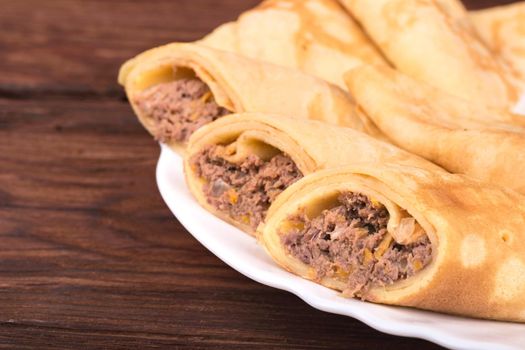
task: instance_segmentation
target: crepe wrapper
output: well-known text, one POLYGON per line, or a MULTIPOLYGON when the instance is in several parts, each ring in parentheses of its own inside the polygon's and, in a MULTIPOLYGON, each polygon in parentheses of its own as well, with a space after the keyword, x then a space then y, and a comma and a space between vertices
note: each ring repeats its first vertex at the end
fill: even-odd
POLYGON ((466 99, 474 103, 481 103, 500 108, 511 109, 519 97, 519 81, 507 64, 493 53, 483 44, 471 23, 467 13, 459 1, 455 0, 340 0, 362 25, 385 55, 401 72, 452 94, 466 99))
MULTIPOLYGON (((338 193, 351 191, 364 194, 383 204, 390 213, 390 221, 398 221, 398 211, 404 210, 417 220, 428 236, 432 245, 432 261, 410 278, 385 286, 372 286, 367 295, 368 300, 378 303, 406 306, 435 311, 474 317, 523 322, 525 318, 525 241, 522 236, 525 231, 525 198, 516 192, 486 185, 459 175, 443 174, 424 169, 385 163, 358 165, 322 171, 305 177, 292 185, 279 196, 269 209, 266 225, 258 229, 258 238, 276 262, 286 269, 302 277, 315 280, 317 275, 313 269, 288 253, 279 236, 286 233, 288 218, 303 211, 313 218, 332 204, 338 193)), ((346 284, 340 279, 325 277, 316 282, 337 290, 343 290, 346 284)))
POLYGON ((478 105, 471 104, 427 85, 416 81, 400 73, 388 68, 361 67, 351 71, 346 76, 346 81, 358 104, 381 130, 393 143, 406 150, 419 155, 441 166, 451 172, 464 174, 479 180, 510 188, 525 193, 525 117, 478 105))
POLYGON ((525 90, 525 2, 519 2, 513 4, 476 11, 470 12, 470 18, 481 37, 491 50, 505 59, 521 80, 522 83, 521 88, 523 93, 525 90))
POLYGON ((201 41, 206 45, 281 65, 296 68, 345 88, 341 73, 364 63, 375 64, 387 64, 384 58, 358 25, 336 0, 269 0, 244 13, 234 22, 227 23, 219 27, 201 41))

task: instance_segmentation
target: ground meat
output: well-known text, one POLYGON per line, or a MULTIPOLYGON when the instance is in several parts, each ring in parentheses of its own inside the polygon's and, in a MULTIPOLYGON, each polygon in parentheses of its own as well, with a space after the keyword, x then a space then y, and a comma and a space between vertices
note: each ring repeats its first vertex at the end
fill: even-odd
POLYGON ((263 160, 255 155, 250 155, 239 164, 235 164, 227 161, 218 155, 223 146, 211 146, 200 152, 192 158, 192 165, 199 177, 205 179, 204 192, 209 204, 221 211, 227 213, 236 220, 250 225, 254 230, 264 218, 270 205, 281 192, 303 176, 294 163, 287 155, 281 153, 276 155, 267 161, 263 160))
POLYGON ((181 142, 186 142, 194 131, 222 116, 229 113, 229 111, 217 105, 207 85, 198 78, 191 79, 181 79, 170 82, 157 84, 147 89, 136 96, 134 100, 136 105, 144 115, 148 116, 155 123, 154 134, 155 139, 162 142, 168 142, 172 141, 181 142))
POLYGON ((387 237, 387 225, 389 218, 389 214, 385 207, 379 204, 375 205, 364 195, 349 192, 339 196, 340 205, 325 211, 314 219, 310 219, 303 213, 289 219, 296 228, 280 237, 288 253, 314 268, 319 279, 326 276, 336 278, 346 282, 347 286, 343 293, 348 296, 356 296, 366 299, 366 293, 371 286, 391 284, 398 280, 412 276, 430 262, 432 253, 430 241, 426 235, 410 245, 399 245, 394 241, 382 243, 387 237))

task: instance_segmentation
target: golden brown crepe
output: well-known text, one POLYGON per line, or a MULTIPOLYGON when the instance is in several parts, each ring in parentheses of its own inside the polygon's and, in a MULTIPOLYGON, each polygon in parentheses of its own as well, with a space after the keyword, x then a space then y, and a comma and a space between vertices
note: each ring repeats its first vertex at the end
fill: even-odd
POLYGON ((491 50, 505 59, 524 83, 525 81, 525 1, 478 11, 470 12, 470 18, 481 37, 491 50))
POLYGON ((451 172, 465 174, 479 180, 504 186, 525 193, 525 117, 519 116, 469 103, 412 79, 389 68, 360 67, 348 73, 346 79, 350 92, 354 95, 359 105, 389 139, 398 146, 423 157, 441 166, 451 172))
MULTIPOLYGON (((269 209, 266 224, 258 230, 259 239, 276 262, 293 273, 340 291, 345 290, 352 274, 392 251, 398 251, 410 243, 397 230, 402 219, 415 220, 431 243, 431 261, 424 266, 418 265, 411 277, 399 279, 392 283, 373 282, 361 297, 372 302, 406 306, 473 317, 525 322, 525 241, 522 236, 525 231, 525 197, 513 191, 480 183, 463 176, 439 173, 419 168, 382 163, 373 165, 359 165, 316 172, 301 179, 282 193, 269 209), (340 193, 359 193, 368 197, 378 206, 385 206, 389 213, 387 253, 381 245, 372 252, 365 252, 351 263, 349 271, 335 269, 319 278, 318 271, 311 262, 317 257, 305 259, 294 254, 286 240, 289 234, 295 235, 303 229, 298 227, 294 217, 304 215, 315 218, 333 208, 340 193)), ((338 231, 336 226, 325 229, 328 233, 327 240, 333 246, 339 238, 332 238, 338 231)), ((334 256, 341 259, 345 259, 342 252, 335 252, 334 256)), ((410 260, 404 264, 418 264, 410 260)), ((376 265, 373 269, 380 269, 382 265, 376 265)), ((324 254, 333 254, 327 249, 324 254)))
POLYGON ((206 45, 285 66, 297 68, 305 72, 345 88, 341 73, 364 63, 373 64, 387 64, 383 57, 361 29, 336 0, 267 0, 255 8, 242 14, 237 21, 223 24, 201 41, 206 45))
POLYGON ((473 103, 481 103, 496 107, 509 109, 517 102, 519 93, 518 81, 504 61, 493 54, 481 41, 470 23, 466 12, 459 2, 455 0, 340 0, 363 26, 388 59, 403 73, 441 89, 449 93, 466 99, 473 103))
MULTIPOLYGON (((232 168, 234 164, 240 165, 249 157, 257 156, 265 162, 280 154, 288 156, 303 176, 318 170, 362 161, 379 163, 387 161, 416 166, 442 172, 442 169, 420 158, 387 143, 379 141, 352 129, 339 127, 316 121, 281 117, 283 116, 257 113, 242 113, 244 114, 226 116, 201 128, 192 135, 185 157, 184 164, 187 185, 201 206, 220 218, 238 227, 245 232, 252 233, 258 222, 253 221, 253 213, 246 213, 233 217, 230 210, 221 210, 210 204, 210 197, 205 194, 205 186, 212 187, 218 184, 225 188, 224 177, 219 180, 204 180, 197 169, 198 160, 205 150, 220 144, 219 157, 230 163, 223 168, 232 168)), ((238 194, 240 190, 229 185, 226 193, 234 205, 244 205, 245 201, 238 194)), ((272 178, 274 183, 280 182, 281 178, 272 178)), ((214 164, 223 163, 215 160, 214 164)), ((250 173, 252 178, 257 174, 250 173)))
MULTIPOLYGON (((209 87, 213 100, 220 106, 231 112, 252 112, 275 113, 306 119, 315 119, 355 129, 379 136, 377 130, 366 117, 356 111, 353 101, 345 91, 320 79, 308 75, 297 70, 283 67, 247 58, 234 54, 194 44, 181 44, 175 43, 148 50, 125 63, 120 70, 119 81, 125 88, 129 100, 140 121, 151 134, 155 135, 158 123, 138 106, 136 101, 153 87, 182 79, 197 77, 209 87)), ((184 142, 172 141, 167 143, 178 152, 184 148, 184 142)))

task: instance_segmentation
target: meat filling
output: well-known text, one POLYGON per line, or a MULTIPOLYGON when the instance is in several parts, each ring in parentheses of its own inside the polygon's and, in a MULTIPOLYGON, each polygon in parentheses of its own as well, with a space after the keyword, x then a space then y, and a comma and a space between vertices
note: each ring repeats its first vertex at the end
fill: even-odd
POLYGON ((175 141, 176 142, 186 142, 194 131, 207 124, 230 112, 216 103, 211 92, 206 84, 198 78, 191 79, 181 79, 170 82, 157 84, 140 93, 134 100, 136 105, 142 113, 152 119, 154 123, 154 136, 158 141, 165 142, 175 141))
POLYGON ((292 160, 287 155, 280 153, 268 160, 264 160, 255 155, 250 155, 238 164, 230 163, 220 156, 224 146, 211 146, 194 156, 192 160, 192 166, 198 176, 205 180, 204 193, 209 204, 220 211, 226 213, 237 221, 250 225, 254 230, 263 219, 270 205, 281 192, 303 176, 292 160))
POLYGON ((293 229, 280 237, 289 254, 314 268, 318 278, 329 277, 338 279, 346 283, 346 288, 343 292, 346 296, 366 298, 367 292, 371 286, 385 286, 409 277, 428 265, 431 260, 432 251, 430 242, 427 236, 423 236, 413 243, 406 245, 397 244, 387 230, 389 214, 386 208, 380 204, 375 204, 366 196, 357 193, 347 192, 338 197, 339 205, 329 210, 325 210, 317 217, 310 219, 303 213, 290 218, 293 229))

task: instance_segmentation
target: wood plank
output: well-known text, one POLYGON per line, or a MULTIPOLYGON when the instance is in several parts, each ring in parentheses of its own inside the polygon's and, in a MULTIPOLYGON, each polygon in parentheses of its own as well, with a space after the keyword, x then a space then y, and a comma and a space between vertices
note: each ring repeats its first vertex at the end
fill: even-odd
POLYGON ((173 41, 191 41, 201 37, 220 24, 236 18, 238 14, 256 4, 258 0, 221 0, 219 6, 217 1, 209 0, 187 1, 159 0, 154 1, 58 0, 43 1, 37 0, 0 0, 0 72, 0 95, 26 95, 36 90, 47 93, 74 95, 114 95, 122 93, 116 82, 118 67, 127 59, 146 49, 173 41))
POLYGON ((486 8, 496 6, 508 4, 513 3, 518 1, 514 0, 463 0, 463 2, 468 9, 473 10, 486 8))

